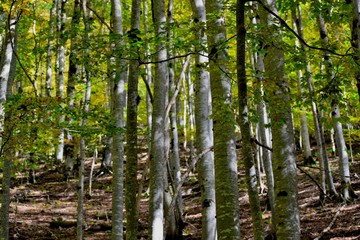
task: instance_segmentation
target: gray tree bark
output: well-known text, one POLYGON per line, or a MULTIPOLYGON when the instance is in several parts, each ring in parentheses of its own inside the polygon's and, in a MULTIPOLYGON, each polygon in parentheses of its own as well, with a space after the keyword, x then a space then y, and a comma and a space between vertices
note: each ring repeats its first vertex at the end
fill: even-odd
MULTIPOLYGON (((78 195, 77 218, 77 240, 83 240, 83 233, 84 211, 84 180, 85 170, 86 148, 86 142, 84 136, 80 136, 80 165, 79 170, 78 195)), ((81 124, 84 130, 87 126, 87 116, 89 112, 90 105, 91 89, 91 70, 90 52, 89 48, 85 48, 83 51, 85 75, 84 73, 85 81, 85 86, 83 112, 84 113, 81 124)), ((89 43, 90 26, 89 19, 89 15, 87 9, 87 0, 82 0, 82 9, 83 20, 85 27, 83 39, 84 43, 89 43)))
MULTIPOLYGON (((195 58, 195 101, 196 145, 197 152, 200 153, 213 146, 213 137, 211 113, 211 101, 210 78, 209 72, 207 70, 208 59, 205 52, 201 47, 207 45, 207 38, 205 30, 206 22, 206 13, 204 0, 196 0, 191 2, 193 14, 196 20, 195 35, 198 45, 195 46, 198 53, 195 58)), ((202 212, 202 240, 217 240, 216 221, 215 187, 214 164, 214 156, 213 152, 208 152, 199 160, 198 167, 198 172, 201 192, 202 212)))
MULTIPOLYGON (((114 128, 112 134, 113 141, 112 146, 113 178, 112 183, 112 237, 113 240, 119 240, 123 239, 123 210, 124 174, 124 129, 125 125, 124 114, 126 93, 125 90, 125 84, 127 76, 127 63, 118 56, 113 56, 115 59, 115 64, 111 70, 115 72, 115 76, 111 79, 112 83, 111 95, 112 103, 111 113, 114 120, 113 123, 114 128)), ((123 37, 122 12, 120 0, 112 0, 111 3, 112 11, 113 33, 116 40, 114 43, 114 52, 121 54, 123 42, 123 37)))
POLYGON ((214 150, 215 172, 216 204, 216 212, 218 239, 240 239, 238 188, 237 181, 237 162, 234 135, 234 117, 231 108, 231 83, 227 73, 228 54, 226 47, 226 33, 224 7, 224 1, 220 0, 206 2, 207 21, 207 30, 210 67, 211 88, 213 109, 214 150))
POLYGON ((351 200, 352 197, 356 196, 353 191, 351 187, 350 174, 349 163, 349 159, 345 142, 342 127, 342 125, 340 121, 340 111, 339 106, 336 100, 333 100, 331 105, 332 105, 331 115, 333 120, 333 125, 335 132, 335 139, 337 151, 339 158, 339 171, 341 178, 341 183, 343 194, 343 198, 348 201, 351 200))
MULTIPOLYGON (((320 120, 320 116, 317 117, 319 124, 319 128, 321 145, 322 149, 323 159, 324 163, 323 164, 323 168, 325 173, 325 177, 327 185, 331 194, 337 196, 337 192, 335 188, 331 171, 327 155, 327 153, 325 145, 325 140, 323 131, 324 131, 322 124, 320 120)), ((317 22, 319 30, 320 36, 320 41, 323 48, 327 49, 328 47, 328 35, 324 20, 320 13, 317 16, 317 22)), ((324 51, 324 59, 326 71, 326 73, 331 80, 334 76, 334 73, 332 71, 332 62, 328 53, 324 51)))
POLYGON ((46 88, 45 92, 45 96, 50 97, 52 96, 52 88, 51 84, 52 80, 52 65, 53 49, 54 33, 54 29, 56 20, 55 16, 56 12, 56 6, 57 0, 53 0, 52 2, 52 6, 50 10, 49 25, 48 44, 47 48, 46 67, 46 73, 45 88, 46 88))
MULTIPOLYGON (((277 26, 271 14, 262 10, 261 18, 266 25, 263 36, 265 40, 266 54, 264 58, 265 68, 265 74, 264 85, 268 94, 273 144, 273 163, 274 179, 276 235, 277 239, 300 239, 300 225, 299 212, 297 202, 297 183, 295 155, 295 142, 292 121, 291 108, 291 104, 288 84, 285 76, 284 61, 284 52, 281 48, 281 34, 275 28, 277 26)), ((266 0, 267 7, 276 13, 276 0, 266 0)))
POLYGON ((150 165, 150 221, 149 226, 151 235, 153 240, 163 239, 164 200, 164 172, 166 172, 165 164, 166 158, 166 126, 164 113, 168 102, 168 75, 167 62, 161 62, 167 59, 167 53, 165 45, 166 32, 164 27, 166 23, 165 10, 165 5, 164 0, 152 0, 152 7, 154 27, 156 36, 161 39, 157 40, 155 61, 159 63, 155 63, 154 92, 154 97, 153 109, 152 142, 152 157, 150 165))
MULTIPOLYGON (((64 85, 65 63, 65 41, 66 43, 65 34, 65 27, 66 17, 65 6, 66 0, 57 0, 56 4, 57 30, 57 52, 56 61, 57 65, 56 70, 57 68, 56 83, 56 96, 61 99, 65 98, 64 97, 64 85)), ((57 137, 58 141, 56 147, 56 159, 59 163, 63 161, 64 145, 64 130, 62 127, 59 127, 59 134, 57 137)), ((63 114, 60 113, 58 117, 58 122, 59 126, 61 125, 65 118, 63 114)))

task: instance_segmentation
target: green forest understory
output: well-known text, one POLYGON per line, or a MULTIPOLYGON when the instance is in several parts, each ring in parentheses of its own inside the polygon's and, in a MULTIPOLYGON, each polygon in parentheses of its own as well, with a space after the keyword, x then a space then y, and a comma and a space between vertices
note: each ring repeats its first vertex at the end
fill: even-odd
POLYGON ((360 239, 360 0, 287 0, 9 0, 0 2, 0 176, 1 183, 0 239, 110 239, 114 240, 151 239, 201 239, 205 240, 272 239, 284 240, 317 239, 360 239))

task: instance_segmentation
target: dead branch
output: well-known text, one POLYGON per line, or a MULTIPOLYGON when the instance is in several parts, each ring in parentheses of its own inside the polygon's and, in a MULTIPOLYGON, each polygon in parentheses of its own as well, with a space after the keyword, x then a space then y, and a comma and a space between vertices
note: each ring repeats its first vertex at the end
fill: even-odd
POLYGON ((336 220, 340 213, 346 205, 347 204, 340 204, 340 205, 337 210, 336 215, 335 213, 334 217, 328 226, 329 227, 327 227, 321 232, 319 236, 314 239, 314 240, 318 240, 322 238, 324 234, 330 230, 334 224, 336 220))

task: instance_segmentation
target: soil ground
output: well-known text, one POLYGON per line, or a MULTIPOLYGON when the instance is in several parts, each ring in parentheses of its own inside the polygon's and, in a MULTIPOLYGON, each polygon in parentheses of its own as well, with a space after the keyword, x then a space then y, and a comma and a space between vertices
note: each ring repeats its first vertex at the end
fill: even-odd
MULTIPOLYGON (((64 181, 64 177, 56 168, 48 169, 42 168, 37 171, 37 182, 33 184, 26 183, 26 179, 18 177, 13 183, 11 192, 12 198, 10 213, 10 233, 11 239, 75 239, 76 233, 77 180, 64 181)), ((319 204, 319 192, 315 183, 304 172, 298 171, 299 207, 301 214, 301 223, 302 239, 314 239, 323 233, 322 239, 354 239, 360 239, 360 198, 342 207, 340 202, 327 199, 324 205, 319 204), (333 222, 330 228, 327 227, 333 222)), ((103 240, 110 239, 111 225, 111 175, 106 175, 93 180, 91 196, 85 199, 85 214, 84 239, 91 240, 103 240)), ((193 173, 183 187, 184 211, 184 218, 186 225, 184 232, 185 239, 201 239, 201 228, 200 189, 196 177, 196 173, 193 173)), ((239 177, 241 231, 242 239, 252 239, 251 221, 248 198, 244 178, 244 173, 240 168, 239 177)), ((148 223, 148 196, 144 193, 141 202, 139 218, 139 239, 149 239, 147 235, 148 223)), ((360 160, 358 156, 351 165, 352 187, 360 197, 360 160)), ((266 193, 261 195, 261 200, 266 231, 269 232, 270 214, 266 207, 266 193)), ((334 179, 335 183, 340 183, 336 158, 331 158, 334 179)), ((311 167, 301 167, 318 181, 318 169, 315 165, 311 167)), ((144 153, 139 155, 140 162, 139 179, 147 157, 144 153)), ((86 176, 90 175, 91 159, 86 159, 86 176)), ((99 169, 101 163, 96 163, 95 172, 99 169)), ((89 177, 85 177, 87 190, 89 177)), ((303 160, 299 158, 297 163, 301 164, 303 160)), ((143 189, 147 190, 147 181, 143 189)), ((337 188, 341 187, 337 184, 337 188)))

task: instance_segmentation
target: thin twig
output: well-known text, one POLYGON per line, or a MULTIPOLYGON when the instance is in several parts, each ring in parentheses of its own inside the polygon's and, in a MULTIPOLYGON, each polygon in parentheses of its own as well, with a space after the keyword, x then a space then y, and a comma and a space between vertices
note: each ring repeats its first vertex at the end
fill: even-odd
POLYGON ((326 232, 327 232, 331 229, 340 213, 346 205, 347 204, 341 203, 337 210, 337 211, 329 225, 321 232, 319 236, 314 239, 315 240, 320 240, 326 232))
POLYGON ((346 56, 353 56, 353 54, 348 54, 347 52, 353 47, 351 47, 347 50, 345 54, 335 52, 335 51, 325 48, 317 47, 309 45, 304 39, 300 36, 287 24, 285 20, 284 20, 278 15, 270 9, 260 0, 248 0, 257 2, 268 12, 280 21, 281 24, 287 29, 302 43, 307 47, 311 49, 323 51, 328 52, 334 55, 343 57, 346 56))
POLYGON ((213 151, 213 146, 204 150, 193 159, 190 165, 187 170, 183 175, 181 178, 181 180, 178 184, 177 188, 176 188, 170 204, 168 209, 168 213, 165 219, 164 236, 166 236, 166 230, 168 225, 172 210, 174 207, 179 194, 184 183, 188 178, 190 174, 190 173, 194 168, 199 160, 205 155, 211 151, 213 151))

